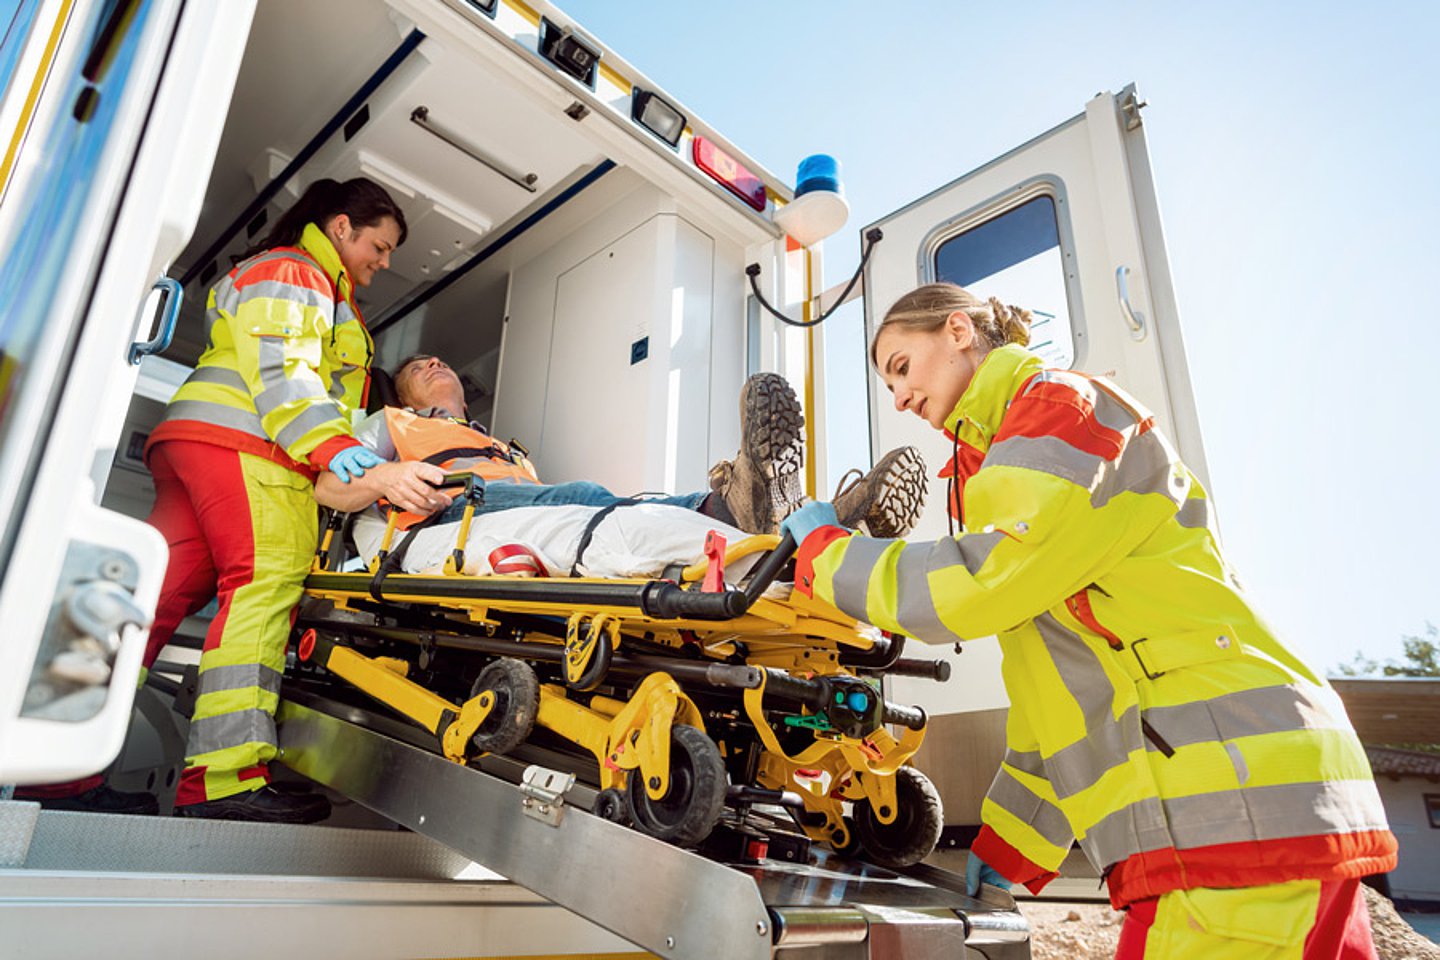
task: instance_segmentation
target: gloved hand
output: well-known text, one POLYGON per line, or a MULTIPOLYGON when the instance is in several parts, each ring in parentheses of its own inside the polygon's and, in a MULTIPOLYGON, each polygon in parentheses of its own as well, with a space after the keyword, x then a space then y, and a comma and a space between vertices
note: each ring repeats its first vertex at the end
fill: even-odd
POLYGON ((992 867, 985 863, 973 850, 968 853, 968 858, 966 870, 966 894, 973 897, 978 895, 982 884, 990 884, 1005 890, 1011 890, 1012 883, 992 867))
POLYGON ((344 449, 333 455, 326 468, 344 483, 349 483, 352 478, 362 476, 368 468, 378 466, 386 462, 370 449, 362 445, 356 445, 344 449))
POLYGON ((792 513, 781 522, 779 531, 782 538, 787 532, 793 537, 797 547, 813 531, 823 526, 840 526, 834 505, 823 501, 812 501, 792 513))

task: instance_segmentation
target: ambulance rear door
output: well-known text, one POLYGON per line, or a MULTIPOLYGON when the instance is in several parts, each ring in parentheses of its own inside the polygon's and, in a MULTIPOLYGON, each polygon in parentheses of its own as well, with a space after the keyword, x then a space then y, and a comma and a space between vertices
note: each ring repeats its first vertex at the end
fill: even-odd
POLYGON ((145 641, 166 565, 166 546, 153 527, 97 506, 140 360, 164 347, 164 317, 173 318, 180 291, 159 281, 188 238, 200 208, 255 4, 246 0, 222 3, 170 0, 20 0, 0 22, 0 379, 0 784, 52 782, 98 771, 116 756, 128 725, 145 641))
MULTIPOLYGON (((1149 407, 1203 483, 1205 463, 1147 151, 1139 99, 1132 85, 1117 94, 1097 94, 1079 115, 871 225, 883 230, 864 275, 867 344, 891 303, 921 283, 950 280, 977 294, 1033 310, 1032 347, 1054 366, 1111 376, 1149 407)), ((924 704, 932 713, 934 748, 974 753, 972 776, 955 776, 982 788, 989 783, 1002 742, 1005 698, 999 675, 997 645, 981 641, 955 657, 952 681, 940 686, 902 678, 893 681, 898 699, 924 704)), ((897 446, 910 443, 922 449, 932 475, 930 497, 914 539, 946 535, 945 484, 932 476, 951 457, 951 442, 912 414, 896 412, 890 392, 872 371, 868 378, 872 454, 877 457, 897 446)), ((961 809, 979 800, 947 797, 947 821, 975 823, 961 809)), ((968 765, 951 752, 948 765, 968 765)))

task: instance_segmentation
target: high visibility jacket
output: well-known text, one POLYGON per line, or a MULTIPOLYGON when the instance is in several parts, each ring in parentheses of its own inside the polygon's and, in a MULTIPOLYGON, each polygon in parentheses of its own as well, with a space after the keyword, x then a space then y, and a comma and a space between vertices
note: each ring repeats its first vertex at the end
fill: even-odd
POLYGON ((147 446, 169 439, 199 440, 262 456, 311 476, 341 450, 358 443, 351 430, 351 411, 363 408, 373 344, 353 300, 352 284, 331 242, 317 226, 308 223, 297 247, 273 248, 239 264, 210 291, 206 316, 210 340, 194 371, 176 393, 147 446))
POLYGON ((959 535, 930 543, 869 539, 828 526, 807 536, 797 557, 797 587, 873 624, 937 644, 998 634, 1008 699, 1007 753, 982 806, 983 829, 971 849, 1007 877, 1037 890, 1053 877, 1074 839, 1107 879, 1116 907, 1177 889, 1263 885, 1296 879, 1341 879, 1392 869, 1397 851, 1364 753, 1332 688, 1278 641, 1246 600, 1220 553, 1206 493, 1140 404, 1103 379, 1044 368, 1038 357, 1015 345, 989 353, 946 424, 956 441, 979 454, 957 456, 964 525, 959 535))
MULTIPOLYGON (((439 466, 447 473, 470 472, 487 481, 504 481, 533 484, 539 482, 531 462, 518 452, 492 437, 477 424, 446 416, 424 416, 405 409, 385 407, 384 422, 394 454, 393 459, 421 461, 439 466)), ((403 530, 423 519, 423 515, 403 511, 396 522, 403 530)), ((391 456, 382 441, 376 445, 381 456, 391 456)), ((453 498, 459 494, 455 491, 446 491, 453 498)))

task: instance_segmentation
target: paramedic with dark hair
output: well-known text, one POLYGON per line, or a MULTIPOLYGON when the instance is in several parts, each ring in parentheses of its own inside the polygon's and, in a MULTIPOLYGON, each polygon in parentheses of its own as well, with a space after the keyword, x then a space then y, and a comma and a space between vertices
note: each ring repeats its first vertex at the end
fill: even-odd
POLYGON ((175 807, 180 815, 275 822, 312 822, 328 816, 329 804, 321 795, 280 791, 270 786, 268 766, 277 749, 274 719, 293 613, 318 540, 314 479, 322 469, 349 481, 380 461, 352 435, 351 412, 364 409, 373 345, 355 303, 355 288, 368 286, 408 235, 403 211, 382 187, 366 179, 315 181, 261 242, 210 291, 206 316, 209 342, 193 373, 178 390, 145 448, 158 496, 148 521, 166 535, 170 560, 145 659, 150 664, 181 621, 218 595, 219 609, 203 643, 196 700, 175 807))
POLYGON ((1222 556, 1207 495, 1141 404, 1104 378, 1047 368, 1026 348, 1028 314, 946 284, 930 284, 905 295, 889 310, 872 343, 871 358, 899 410, 916 414, 953 441, 951 511, 961 531, 934 543, 871 539, 842 530, 828 504, 809 504, 781 526, 798 540, 796 587, 876 626, 940 644, 998 634, 1009 706, 1006 755, 982 805, 982 829, 971 848, 967 885, 1021 883, 1036 892, 1055 876, 1075 840, 1106 881, 1113 907, 1126 910, 1117 958, 1374 958, 1360 877, 1394 868, 1397 851, 1363 750, 1332 688, 1278 640, 1252 607, 1222 556))

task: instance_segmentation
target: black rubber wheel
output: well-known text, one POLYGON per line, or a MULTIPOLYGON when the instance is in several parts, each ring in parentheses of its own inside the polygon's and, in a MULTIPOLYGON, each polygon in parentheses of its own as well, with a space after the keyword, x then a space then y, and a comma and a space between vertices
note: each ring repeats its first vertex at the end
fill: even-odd
POLYGON ((942 802, 937 790, 929 779, 917 769, 907 766, 896 771, 897 817, 888 824, 880 823, 867 800, 854 803, 855 834, 868 859, 882 867, 901 868, 917 864, 931 853, 939 841, 944 821, 942 802))
POLYGON ((707 837, 715 827, 723 808, 726 790, 726 775, 719 749, 712 740, 697 728, 676 724, 671 731, 669 789, 660 800, 652 800, 646 792, 644 777, 638 768, 631 771, 626 795, 631 819, 636 827, 645 833, 681 846, 694 845, 707 837))
POLYGON ((481 751, 499 754, 507 753, 528 738, 534 726, 539 704, 539 682, 533 668, 523 661, 512 658, 500 658, 486 665, 477 677, 472 689, 472 697, 487 691, 494 692, 496 702, 491 711, 472 736, 472 743, 481 751))
POLYGON ((613 788, 607 788, 597 793, 592 810, 593 814, 603 819, 624 825, 629 823, 629 814, 625 797, 620 790, 613 788))

